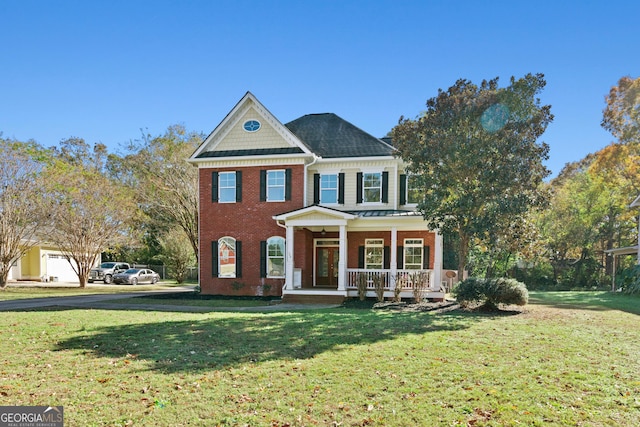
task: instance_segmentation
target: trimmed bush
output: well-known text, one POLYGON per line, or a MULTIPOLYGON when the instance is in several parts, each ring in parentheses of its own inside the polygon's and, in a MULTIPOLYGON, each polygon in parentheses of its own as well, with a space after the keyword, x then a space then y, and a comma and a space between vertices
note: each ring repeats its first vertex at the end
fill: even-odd
POLYGON ((499 304, 511 305, 512 304, 523 306, 528 303, 528 292, 524 283, 518 281, 513 279, 503 278, 494 278, 490 279, 478 278, 469 278, 457 284, 452 293, 460 304, 467 305, 473 303, 479 303, 486 307, 497 308, 499 304))

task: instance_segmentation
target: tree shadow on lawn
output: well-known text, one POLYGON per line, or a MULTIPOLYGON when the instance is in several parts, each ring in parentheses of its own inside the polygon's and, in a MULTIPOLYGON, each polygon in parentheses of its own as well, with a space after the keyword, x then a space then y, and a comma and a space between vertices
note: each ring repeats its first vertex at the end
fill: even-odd
POLYGON ((87 354, 103 357, 135 359, 150 362, 151 368, 167 373, 180 372, 190 372, 236 366, 244 363, 278 360, 308 359, 326 351, 352 345, 365 345, 397 338, 403 335, 464 329, 473 323, 475 315, 469 313, 451 312, 435 315, 420 313, 394 313, 384 314, 369 312, 307 312, 298 312, 243 315, 218 315, 200 320, 155 322, 145 324, 117 325, 100 328, 59 342, 56 350, 82 350, 87 354))

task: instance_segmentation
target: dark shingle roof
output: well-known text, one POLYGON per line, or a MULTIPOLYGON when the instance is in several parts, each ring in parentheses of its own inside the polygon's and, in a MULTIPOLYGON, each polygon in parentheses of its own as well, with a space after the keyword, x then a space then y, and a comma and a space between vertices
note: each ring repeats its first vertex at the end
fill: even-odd
POLYGON ((388 144, 356 127, 333 113, 326 113, 322 114, 308 114, 284 125, 301 140, 311 151, 324 158, 356 157, 385 156, 393 155, 394 149, 388 144))
POLYGON ((289 148, 278 148, 256 149, 235 150, 213 151, 202 152, 196 157, 201 158, 226 157, 244 156, 265 155, 290 154, 303 153, 304 151, 298 147, 291 147, 289 148))

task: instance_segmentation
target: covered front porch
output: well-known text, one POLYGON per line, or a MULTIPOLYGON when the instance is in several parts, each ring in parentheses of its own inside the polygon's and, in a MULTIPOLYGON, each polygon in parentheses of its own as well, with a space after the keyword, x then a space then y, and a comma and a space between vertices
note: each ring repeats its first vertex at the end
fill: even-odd
POLYGON ((273 217, 286 231, 285 278, 282 293, 284 300, 304 302, 325 301, 339 302, 347 298, 359 297, 392 299, 394 298, 443 300, 446 290, 442 280, 442 235, 428 229, 421 216, 405 211, 380 211, 344 212, 320 206, 312 206, 273 217), (415 248, 402 248, 411 243, 415 248), (376 254, 380 257, 376 262, 376 254))

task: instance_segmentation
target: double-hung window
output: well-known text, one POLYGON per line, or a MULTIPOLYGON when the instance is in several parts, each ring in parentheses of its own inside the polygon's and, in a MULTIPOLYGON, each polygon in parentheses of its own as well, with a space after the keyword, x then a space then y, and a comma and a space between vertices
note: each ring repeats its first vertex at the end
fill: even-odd
POLYGON ((363 173, 363 181, 362 185, 363 191, 363 203, 377 203, 381 202, 382 190, 382 173, 363 173))
POLYGON ((212 202, 217 203, 230 203, 241 202, 242 194, 242 175, 241 171, 223 171, 225 172, 214 171, 212 174, 212 202))
POLYGON ((218 177, 218 201, 221 203, 227 203, 236 202, 236 172, 219 172, 218 177))
POLYGON ((404 257, 403 255, 404 262, 404 269, 411 270, 421 270, 423 267, 423 247, 423 239, 404 239, 404 257))
POLYGON ((383 239, 365 239, 365 262, 364 269, 383 269, 384 261, 384 243, 383 239))
POLYGON ((320 203, 325 204, 334 204, 338 203, 338 174, 329 174, 327 175, 320 175, 320 203))
POLYGON ((267 173, 267 201, 285 201, 285 170, 268 170, 267 173))
POLYGON ((418 185, 418 176, 414 175, 407 176, 406 185, 407 204, 419 204, 423 196, 423 193, 421 189, 418 185))
POLYGON ((344 204, 345 176, 344 172, 334 173, 329 172, 321 174, 317 173, 313 175, 313 203, 326 205, 337 204, 344 204))
POLYGON ((267 277, 285 277, 285 239, 281 237, 272 237, 267 240, 267 277))
POLYGON ((388 189, 389 173, 385 171, 381 172, 357 172, 357 186, 356 203, 388 203, 388 189))
POLYGON ((260 201, 273 202, 277 202, 290 201, 292 196, 292 169, 288 168, 286 169, 264 170, 260 170, 260 201))

